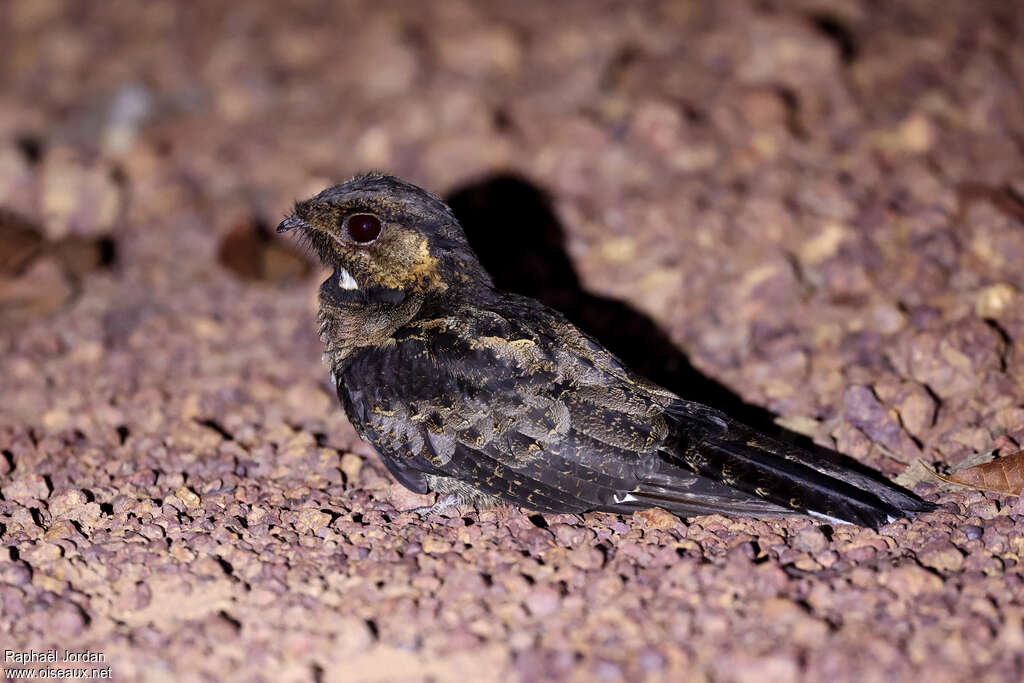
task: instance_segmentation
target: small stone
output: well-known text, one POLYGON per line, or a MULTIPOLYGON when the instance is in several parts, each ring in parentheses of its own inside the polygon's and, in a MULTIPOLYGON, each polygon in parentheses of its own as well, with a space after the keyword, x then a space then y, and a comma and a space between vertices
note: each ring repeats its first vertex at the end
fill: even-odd
POLYGON ((429 554, 442 554, 451 551, 451 544, 434 536, 425 536, 421 543, 423 552, 429 554))
POLYGON ((837 552, 833 550, 825 550, 814 555, 814 560, 823 567, 827 569, 831 567, 839 560, 839 556, 837 552))
POLYGON ((907 341, 907 360, 909 373, 918 383, 928 386, 935 394, 944 399, 976 391, 979 376, 983 377, 988 370, 997 370, 1001 364, 1003 343, 998 334, 975 316, 967 316, 942 332, 924 331, 907 341))
POLYGON ((347 482, 351 485, 358 480, 360 471, 364 463, 364 459, 360 456, 353 453, 345 453, 341 458, 340 468, 345 475, 347 482))
POLYGON ((179 488, 175 491, 175 495, 188 509, 192 509, 200 507, 201 503, 200 497, 194 492, 185 486, 179 488))
POLYGON ((169 554, 178 561, 184 563, 188 563, 194 560, 197 555, 180 543, 174 543, 169 551, 169 554))
POLYGON ((296 525, 296 529, 301 532, 310 532, 315 534, 328 525, 331 521, 331 515, 316 509, 307 508, 299 511, 296 525))
POLYGON ((66 410, 60 409, 53 409, 43 414, 42 419, 43 426, 50 432, 55 432, 67 428, 71 422, 71 416, 66 410))
POLYGON ((854 562, 865 562, 874 558, 877 553, 877 549, 869 545, 862 545, 851 548, 843 553, 843 556, 847 559, 854 562))
POLYGON ((266 517, 267 513, 265 509, 257 507, 253 507, 246 516, 246 522, 250 527, 260 523, 266 517))
POLYGON ((134 507, 137 501, 132 497, 125 494, 121 494, 114 497, 110 504, 114 514, 123 514, 131 511, 134 507))
POLYGON ((1017 297, 1017 291, 1012 285, 1005 283, 999 283, 980 289, 975 296, 975 312, 978 317, 986 319, 997 319, 1013 306, 1017 297))
POLYGON ((553 613, 558 609, 561 597, 559 592, 550 586, 542 585, 535 587, 529 592, 524 600, 524 603, 527 609, 533 616, 542 617, 547 616, 553 613))
POLYGON ((516 539, 534 556, 541 555, 550 549, 554 544, 554 535, 548 530, 531 526, 516 532, 516 539))
POLYGON ((30 511, 27 507, 17 506, 10 514, 10 518, 13 523, 20 526, 22 530, 32 538, 37 538, 42 533, 38 524, 30 511))
POLYGON ((1011 611, 1009 610, 1004 619, 1004 624, 998 636, 999 646, 1007 649, 1007 651, 1018 652, 1024 647, 1024 617, 1018 607, 1011 611))
POLYGON ((144 524, 139 531, 143 536, 151 540, 157 540, 163 538, 165 534, 163 528, 155 524, 144 524))
POLYGON ((62 539, 72 538, 78 534, 77 530, 71 522, 66 519, 58 519, 53 522, 44 534, 44 538, 49 541, 56 541, 62 539))
POLYGON ((823 566, 815 559, 807 555, 801 555, 791 564, 801 571, 812 572, 820 570, 823 566))
POLYGON ((929 567, 938 571, 958 571, 964 567, 964 556, 955 546, 950 543, 941 543, 935 546, 925 549, 917 554, 919 560, 924 566, 929 567))
POLYGON ((797 550, 805 552, 816 553, 820 552, 826 549, 828 545, 828 540, 819 528, 811 525, 800 530, 793 539, 792 547, 797 550))
POLYGON ((998 507, 994 501, 984 500, 968 506, 967 512, 969 516, 975 516, 985 520, 990 520, 995 518, 998 514, 998 507))
POLYGON ((212 641, 220 643, 226 642, 237 637, 240 630, 240 624, 222 613, 218 613, 206 619, 203 627, 206 634, 212 641))
POLYGON ((43 476, 32 474, 27 474, 16 478, 9 484, 2 488, 2 493, 4 498, 13 500, 24 505, 30 506, 37 500, 44 500, 49 494, 49 488, 43 476))
POLYGON ((548 530, 555 535, 556 540, 560 545, 571 548, 576 547, 595 537, 594 532, 586 528, 562 523, 550 524, 548 530))
POLYGON ((54 561, 61 557, 62 553, 61 547, 54 543, 45 542, 37 545, 25 552, 25 558, 33 565, 46 564, 54 561))
POLYGON ((456 532, 456 540, 467 545, 471 545, 477 542, 482 537, 482 532, 478 524, 471 526, 459 527, 456 532))
POLYGON ((657 529, 673 529, 682 524, 681 520, 677 517, 669 512, 661 508, 649 508, 649 509, 638 511, 633 514, 634 519, 639 520, 643 528, 652 530, 657 529))
POLYGON ((65 489, 54 493, 48 501, 48 508, 52 515, 57 518, 64 517, 74 517, 88 501, 86 496, 81 490, 75 489, 65 489))
POLYGON ((72 518, 81 524, 85 530, 91 530, 103 516, 102 510, 99 504, 95 502, 89 502, 77 510, 72 518))
POLYGON ((873 391, 865 386, 851 386, 846 390, 843 400, 843 415, 848 422, 863 432, 874 442, 884 447, 894 454, 901 456, 906 463, 920 457, 920 449, 903 433, 895 412, 886 408, 876 397, 873 391))
POLYGON ((14 586, 27 585, 31 582, 31 572, 25 563, 21 561, 2 561, 0 564, 0 583, 14 586))
POLYGON ((908 152, 915 153, 927 152, 933 145, 937 135, 934 127, 930 121, 924 114, 914 113, 901 124, 898 130, 898 140, 902 149, 908 152))
POLYGON ((385 494, 385 498, 396 510, 403 511, 414 510, 420 508, 429 507, 435 503, 435 496, 432 494, 417 494, 400 484, 395 483, 390 485, 385 494))
POLYGON ((918 438, 922 438, 926 431, 934 422, 936 407, 935 401, 923 388, 916 384, 910 383, 917 389, 907 393, 899 399, 896 408, 903 425, 910 434, 918 438))
MULTIPOLYGON (((283 399, 286 404, 303 413, 317 417, 325 417, 335 406, 335 400, 325 392, 321 385, 311 382, 298 382, 285 393, 283 399)), ((291 275, 285 274, 276 274, 267 272, 267 279, 278 280, 286 279, 291 275)), ((300 258, 298 264, 303 263, 300 258)))
POLYGON ((897 596, 906 597, 942 591, 942 582, 941 578, 925 569, 915 565, 904 565, 880 574, 880 584, 893 591, 897 596))
POLYGON ((571 550, 569 554, 569 559, 572 565, 583 570, 589 570, 598 569, 604 564, 605 558, 603 553, 597 548, 590 546, 580 546, 571 550))
POLYGON ((55 635, 62 638, 71 638, 79 636, 84 631, 86 624, 86 618, 80 607, 68 601, 61 601, 55 605, 49 616, 47 623, 47 629, 55 635))

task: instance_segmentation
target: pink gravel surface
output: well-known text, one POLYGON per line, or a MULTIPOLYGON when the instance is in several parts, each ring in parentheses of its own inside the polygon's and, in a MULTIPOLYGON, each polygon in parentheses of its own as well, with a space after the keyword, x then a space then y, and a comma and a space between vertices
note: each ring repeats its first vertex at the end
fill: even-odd
POLYGON ((917 463, 948 471, 1024 439, 1024 12, 1018 2, 945 3, 802 0, 795 2, 545 2, 144 3, 19 1, 0 4, 0 562, 0 650, 99 653, 116 680, 173 681, 664 680, 765 681, 1018 681, 1024 677, 1024 505, 1015 498, 937 485, 917 463), (874 531, 804 520, 678 519, 664 512, 543 516, 512 508, 419 515, 410 510, 432 501, 399 488, 348 423, 325 382, 314 330, 316 267, 267 232, 295 200, 369 167, 385 169, 447 195, 510 173, 547 197, 583 298, 648 321, 699 370, 805 437, 903 481, 942 508, 874 531))

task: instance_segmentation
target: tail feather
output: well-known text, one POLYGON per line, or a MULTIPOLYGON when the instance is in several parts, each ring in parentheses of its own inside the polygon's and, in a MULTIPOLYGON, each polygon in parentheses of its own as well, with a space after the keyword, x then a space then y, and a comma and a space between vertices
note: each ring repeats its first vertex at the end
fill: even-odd
MULTIPOLYGON (((877 528, 896 519, 933 509, 934 505, 918 498, 908 491, 883 479, 825 460, 792 445, 784 444, 721 416, 714 430, 693 431, 692 424, 679 433, 679 439, 665 455, 680 467, 685 467, 706 481, 720 482, 743 496, 732 499, 716 498, 708 511, 720 511, 724 507, 737 514, 773 515, 801 513, 820 518, 877 528), (756 509, 757 502, 771 508, 756 509)), ((638 498, 671 510, 675 507, 686 508, 693 506, 692 486, 684 489, 688 497, 665 486, 664 482, 650 481, 634 493, 638 498)))
POLYGON ((812 512, 866 526, 877 527, 903 515, 900 510, 870 493, 855 487, 844 480, 827 475, 800 463, 785 460, 770 452, 744 444, 717 439, 700 445, 701 456, 695 460, 695 471, 705 476, 718 476, 740 490, 757 495, 778 505, 803 512, 812 512))
POLYGON ((843 481, 865 493, 870 494, 899 511, 899 517, 905 517, 909 514, 931 511, 936 508, 935 504, 925 501, 906 489, 887 480, 879 473, 868 470, 861 471, 835 463, 796 446, 775 440, 739 423, 730 422, 729 432, 733 437, 770 454, 774 454, 788 461, 801 464, 829 477, 843 481))
POLYGON ((773 517, 790 516, 794 514, 792 510, 775 504, 758 496, 749 494, 720 482, 674 465, 669 462, 662 462, 658 470, 650 474, 640 486, 629 494, 615 498, 617 504, 601 508, 609 511, 626 512, 657 506, 684 517, 716 513, 762 517, 773 517))

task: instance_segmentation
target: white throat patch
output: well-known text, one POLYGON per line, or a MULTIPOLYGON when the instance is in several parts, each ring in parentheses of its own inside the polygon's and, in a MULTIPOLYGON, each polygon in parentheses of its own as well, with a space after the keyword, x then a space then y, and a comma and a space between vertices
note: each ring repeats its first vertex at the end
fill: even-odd
POLYGON ((355 290, 359 288, 359 286, 357 282, 345 268, 341 267, 340 270, 340 274, 338 278, 338 285, 341 289, 348 290, 355 290))

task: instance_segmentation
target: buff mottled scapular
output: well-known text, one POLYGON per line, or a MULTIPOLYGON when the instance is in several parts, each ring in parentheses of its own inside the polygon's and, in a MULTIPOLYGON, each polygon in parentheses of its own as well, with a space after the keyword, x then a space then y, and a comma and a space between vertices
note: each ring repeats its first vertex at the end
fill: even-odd
POLYGON ((753 431, 712 408, 682 398, 637 375, 558 312, 530 298, 496 290, 447 204, 420 188, 385 174, 367 174, 330 188, 296 206, 277 231, 296 231, 335 272, 320 288, 319 330, 342 404, 359 434, 373 445, 396 480, 417 493, 441 493, 437 507, 462 502, 484 507, 504 502, 543 512, 626 511, 659 506, 684 517, 710 513, 761 516, 801 514, 875 527, 933 506, 881 479, 834 464, 753 431))

